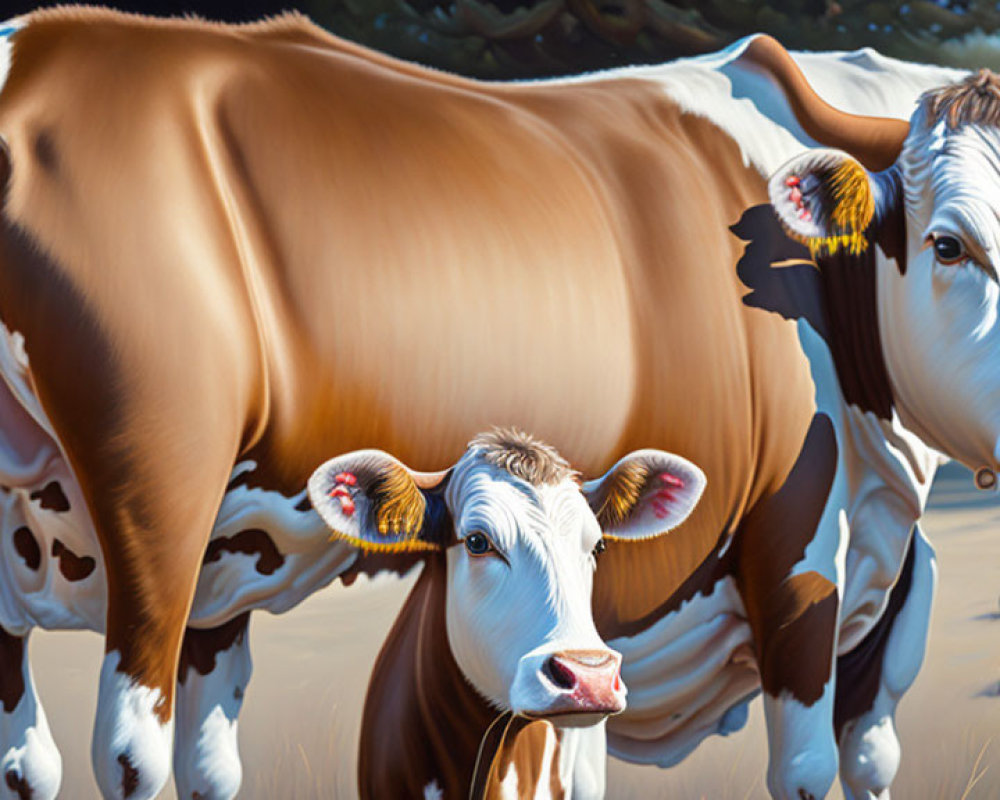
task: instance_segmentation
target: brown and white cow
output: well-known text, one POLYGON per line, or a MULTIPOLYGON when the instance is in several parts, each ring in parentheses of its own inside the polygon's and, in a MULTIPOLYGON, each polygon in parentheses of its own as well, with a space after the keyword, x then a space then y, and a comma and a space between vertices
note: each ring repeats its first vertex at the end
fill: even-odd
POLYGON ((992 474, 997 437, 996 285, 990 271, 993 118, 990 81, 937 92, 908 119, 921 92, 963 76, 861 53, 791 57, 769 38, 747 39, 712 57, 565 81, 486 85, 404 64, 336 39, 295 16, 243 27, 143 19, 92 9, 39 10, 2 28, 0 282, 5 413, 0 444, 4 488, 0 753, 8 791, 53 796, 60 764, 30 679, 23 639, 34 625, 96 627, 107 635, 92 760, 106 796, 152 797, 167 778, 176 707, 178 781, 186 795, 231 796, 240 777, 233 730, 241 682, 248 671, 244 612, 259 607, 282 611, 353 563, 351 548, 314 537, 320 519, 304 501, 306 479, 327 454, 376 446, 421 471, 454 464, 475 431, 511 423, 549 440, 586 474, 598 474, 640 445, 682 454, 706 470, 710 488, 690 519, 667 538, 608 548, 593 588, 596 629, 624 658, 631 706, 608 725, 609 748, 626 759, 670 765, 709 734, 738 728, 747 699, 762 687, 770 742, 769 789, 778 798, 822 797, 838 771, 852 796, 882 795, 899 762, 892 712, 921 662, 933 577, 931 549, 913 532, 941 451, 992 474), (818 143, 855 155, 874 177, 827 153, 790 163, 818 143))
POLYGON ((530 797, 541 796, 604 797, 605 720, 625 707, 625 689, 620 679, 620 655, 607 647, 596 632, 591 611, 592 585, 604 528, 608 537, 623 543, 659 536, 683 522, 701 495, 706 481, 700 470, 685 460, 660 451, 642 450, 622 458, 605 476, 581 486, 567 462, 555 450, 520 432, 499 430, 476 437, 453 469, 433 475, 414 473, 385 452, 368 450, 337 457, 318 469, 308 484, 311 502, 338 538, 372 552, 418 553, 425 566, 378 658, 366 700, 361 743, 360 794, 367 798, 439 796, 530 797))

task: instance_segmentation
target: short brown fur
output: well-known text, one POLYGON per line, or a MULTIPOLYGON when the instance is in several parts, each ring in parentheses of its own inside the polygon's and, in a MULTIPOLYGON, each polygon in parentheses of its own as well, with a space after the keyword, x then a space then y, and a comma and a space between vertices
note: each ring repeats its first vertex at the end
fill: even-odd
POLYGON ((932 125, 943 119, 947 120, 948 127, 953 130, 968 124, 1000 127, 1000 76, 987 69, 983 68, 959 82, 925 93, 921 99, 921 103, 928 121, 932 125))
POLYGON ((499 428, 479 435, 470 443, 470 448, 478 449, 487 462, 532 485, 554 484, 576 476, 569 464, 555 449, 536 438, 515 428, 499 428))

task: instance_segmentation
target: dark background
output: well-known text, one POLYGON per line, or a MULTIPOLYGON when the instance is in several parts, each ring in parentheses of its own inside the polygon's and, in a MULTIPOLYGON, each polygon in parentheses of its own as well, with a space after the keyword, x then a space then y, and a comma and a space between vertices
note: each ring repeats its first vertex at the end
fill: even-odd
MULTIPOLYGON (((566 74, 632 63, 650 63, 715 50, 748 33, 763 30, 793 49, 854 49, 869 45, 886 54, 910 60, 966 66, 1000 66, 1000 33, 1000 2, 989 0, 638 0, 249 0, 239 3, 216 0, 121 0, 113 4, 120 9, 158 15, 194 14, 212 20, 247 21, 295 8, 334 33, 396 55, 472 76, 488 78, 512 78, 566 74)), ((53 3, 24 0, 0 0, 0 19, 53 3)))

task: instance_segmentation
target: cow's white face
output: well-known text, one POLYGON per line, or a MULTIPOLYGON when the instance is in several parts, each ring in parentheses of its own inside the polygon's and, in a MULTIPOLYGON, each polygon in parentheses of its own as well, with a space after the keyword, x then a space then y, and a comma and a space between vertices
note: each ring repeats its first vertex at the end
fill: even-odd
POLYGON ((914 119, 904 152, 897 165, 902 174, 906 212, 907 268, 903 275, 893 264, 880 263, 878 289, 881 338, 901 420, 930 445, 974 468, 986 467, 996 472, 1000 458, 1000 330, 998 316, 1000 253, 1000 129, 968 125, 949 132, 943 120, 928 128, 920 118, 914 119))
POLYGON ((945 120, 926 121, 929 110, 926 102, 914 115, 902 155, 890 170, 873 175, 840 151, 815 151, 790 161, 770 180, 771 201, 789 232, 815 249, 860 248, 862 238, 874 245, 886 226, 904 220, 906 261, 904 270, 880 248, 874 250, 879 333, 896 409, 903 424, 931 446, 975 469, 997 471, 1000 464, 1000 326, 998 318, 1000 255, 1000 128, 967 123, 952 129, 945 120))
MULTIPOLYGON (((685 460, 657 451, 644 451, 625 458, 603 478, 581 486, 555 451, 541 451, 558 469, 535 471, 510 466, 508 455, 545 447, 522 434, 500 432, 477 438, 452 471, 433 478, 412 473, 388 455, 371 451, 339 457, 320 468, 310 482, 311 501, 337 535, 369 548, 443 549, 447 560, 446 621, 449 644, 456 662, 469 682, 495 707, 568 725, 590 724, 625 707, 625 688, 620 679, 621 656, 602 641, 594 625, 591 609, 592 584, 603 534, 592 503, 607 522, 607 534, 616 539, 645 538, 666 532, 684 520, 699 498, 705 483, 702 472, 685 460), (416 497, 406 485, 406 477, 426 487, 418 492, 424 504, 418 515, 421 527, 404 533, 405 525, 382 524, 386 533, 379 533, 379 518, 387 504, 386 483, 393 483, 398 497, 416 497)), ((389 497, 387 505, 406 503, 389 497)))

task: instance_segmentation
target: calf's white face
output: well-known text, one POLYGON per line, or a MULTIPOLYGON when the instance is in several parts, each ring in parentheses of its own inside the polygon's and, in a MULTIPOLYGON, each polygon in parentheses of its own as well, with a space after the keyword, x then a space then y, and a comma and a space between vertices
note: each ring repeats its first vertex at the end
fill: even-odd
POLYGON ((626 692, 619 675, 621 655, 609 649, 597 633, 591 611, 592 582, 603 541, 598 515, 602 516, 608 538, 646 538, 664 533, 684 520, 702 493, 706 479, 699 470, 684 459, 657 451, 643 451, 624 458, 602 478, 582 486, 555 451, 517 432, 497 432, 477 437, 457 465, 439 476, 418 475, 384 453, 366 451, 337 458, 320 468, 310 482, 311 501, 337 535, 370 549, 444 550, 447 561, 446 613, 448 641, 456 662, 470 683, 495 707, 529 716, 546 717, 561 725, 589 724, 624 708, 626 692))
POLYGON ((896 409, 903 424, 935 448, 975 469, 989 469, 988 483, 1000 466, 1000 283, 1000 79, 987 73, 926 96, 911 120, 910 131, 897 162, 883 173, 869 174, 845 152, 816 150, 788 162, 770 181, 771 201, 789 233, 818 250, 844 248, 860 251, 884 235, 886 226, 897 225, 899 245, 905 245, 905 264, 886 257, 884 250, 876 250, 876 287, 879 333, 896 409))

